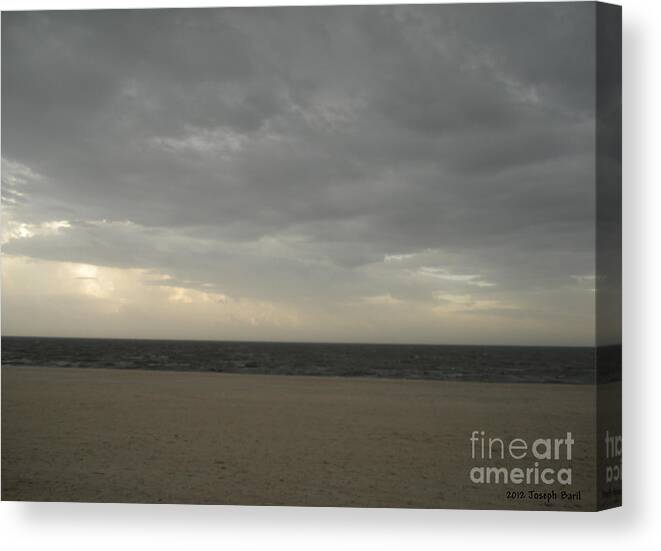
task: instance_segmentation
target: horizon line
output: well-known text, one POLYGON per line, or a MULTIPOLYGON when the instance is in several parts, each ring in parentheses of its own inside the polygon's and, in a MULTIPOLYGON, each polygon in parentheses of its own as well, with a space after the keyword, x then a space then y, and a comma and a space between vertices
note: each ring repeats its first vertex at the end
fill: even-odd
POLYGON ((361 345, 384 346, 446 346, 469 347, 511 347, 532 348, 536 347, 559 348, 595 348, 607 346, 621 346, 622 343, 595 344, 514 344, 502 343, 498 344, 488 343, 477 344, 473 343, 436 343, 414 342, 386 342, 352 341, 325 341, 267 340, 232 339, 195 338, 173 338, 151 337, 99 337, 89 336, 85 337, 67 336, 21 335, 10 335, 0 334, 0 338, 66 339, 77 340, 123 340, 146 341, 199 342, 268 344, 308 344, 331 345, 361 345))

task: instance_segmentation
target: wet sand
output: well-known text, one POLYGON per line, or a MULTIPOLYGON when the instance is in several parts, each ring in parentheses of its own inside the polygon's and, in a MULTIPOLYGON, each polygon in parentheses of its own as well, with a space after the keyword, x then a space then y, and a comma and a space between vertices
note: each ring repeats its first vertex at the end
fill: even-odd
POLYGON ((594 387, 587 385, 548 385, 364 379, 63 368, 2 367, 2 500, 124 502, 328 506, 594 509, 594 387), (575 438, 572 491, 581 490, 581 501, 506 500, 506 490, 567 489, 563 487, 476 485, 469 480, 469 470, 473 463, 469 438, 473 430, 484 430, 492 436, 533 438, 563 436, 570 430, 575 438))

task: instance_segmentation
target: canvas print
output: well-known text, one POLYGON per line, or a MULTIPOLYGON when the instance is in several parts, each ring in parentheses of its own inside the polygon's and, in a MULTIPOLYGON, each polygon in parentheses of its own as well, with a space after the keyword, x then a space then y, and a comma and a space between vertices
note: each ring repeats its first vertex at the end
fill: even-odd
POLYGON ((621 100, 620 7, 592 2, 3 12, 2 17, 2 500, 592 511, 621 503, 621 100))

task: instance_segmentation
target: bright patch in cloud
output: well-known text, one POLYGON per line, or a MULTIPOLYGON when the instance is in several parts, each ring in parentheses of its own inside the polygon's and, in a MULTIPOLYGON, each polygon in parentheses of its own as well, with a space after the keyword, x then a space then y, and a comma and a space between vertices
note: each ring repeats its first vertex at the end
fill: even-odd
POLYGON ((384 257, 384 261, 387 262, 398 262, 406 260, 413 258, 416 254, 386 254, 384 257))
POLYGON ((50 235, 59 233, 63 229, 70 228, 71 224, 65 220, 58 220, 46 222, 39 224, 32 224, 17 222, 8 217, 3 217, 3 223, 2 244, 7 243, 15 239, 22 239, 31 238, 37 236, 50 235))
POLYGON ((451 282, 456 282, 479 287, 492 287, 496 284, 482 280, 480 275, 470 274, 455 274, 449 273, 446 269, 438 267, 431 267, 425 266, 418 269, 418 273, 422 275, 451 282))
POLYGON ((362 302, 373 305, 395 305, 402 304, 403 301, 393 297, 391 294, 386 294, 382 295, 378 295, 363 297, 362 302))
POLYGON ((456 294, 437 292, 433 294, 434 299, 442 303, 441 305, 435 307, 435 311, 444 313, 449 312, 484 311, 497 310, 518 310, 516 306, 494 299, 481 299, 469 294, 456 294))

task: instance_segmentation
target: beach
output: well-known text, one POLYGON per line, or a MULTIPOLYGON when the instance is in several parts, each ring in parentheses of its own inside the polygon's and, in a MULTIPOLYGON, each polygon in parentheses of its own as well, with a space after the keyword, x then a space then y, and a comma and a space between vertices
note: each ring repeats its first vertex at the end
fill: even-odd
MULTIPOLYGON (((383 507, 421 507, 594 509, 594 415, 595 387, 591 385, 468 382, 126 370, 4 366, 2 370, 2 500, 9 500, 383 507), (530 488, 499 484, 477 486, 468 479, 472 463, 470 438, 475 429, 496 436, 530 438, 563 436, 570 430, 574 439, 572 491, 581 491, 580 501, 506 500, 507 490, 530 488)), ((543 489, 565 490, 555 485, 543 489)))

